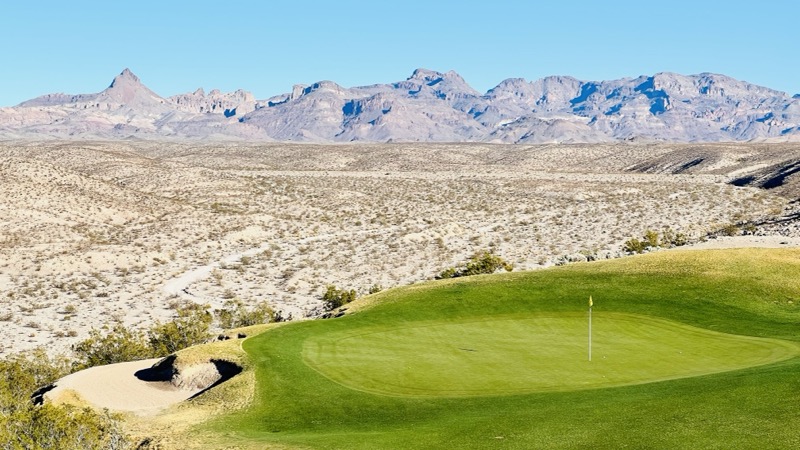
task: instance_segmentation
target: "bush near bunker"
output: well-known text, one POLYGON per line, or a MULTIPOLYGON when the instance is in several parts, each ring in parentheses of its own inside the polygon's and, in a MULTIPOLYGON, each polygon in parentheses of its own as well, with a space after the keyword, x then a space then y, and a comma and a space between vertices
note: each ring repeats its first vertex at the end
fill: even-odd
POLYGON ((74 345, 72 349, 78 359, 74 369, 78 370, 94 366, 146 359, 154 356, 148 341, 143 333, 131 330, 119 324, 106 332, 96 329, 91 330, 88 338, 74 345))
POLYGON ((184 348, 203 343, 210 338, 210 327, 214 317, 207 311, 210 305, 198 305, 194 304, 177 310, 178 317, 172 321, 164 323, 158 323, 149 330, 148 339, 150 346, 156 355, 162 356, 168 355, 184 348))
POLYGON ((205 342, 211 337, 210 328, 213 318, 207 311, 208 305, 187 304, 177 308, 177 318, 169 322, 155 324, 147 331, 137 331, 128 329, 122 325, 117 325, 110 330, 91 330, 89 338, 74 345, 72 349, 78 359, 73 364, 73 369, 78 370, 100 365, 157 357, 162 357, 191 346, 205 342))
POLYGON ((47 403, 36 405, 32 398, 35 394, 41 394, 41 388, 52 383, 69 372, 70 365, 68 359, 61 357, 50 357, 40 348, 29 352, 13 355, 0 360, 0 449, 117 449, 130 448, 129 438, 121 432, 116 417, 106 413, 97 413, 90 409, 67 406, 57 406, 47 403))

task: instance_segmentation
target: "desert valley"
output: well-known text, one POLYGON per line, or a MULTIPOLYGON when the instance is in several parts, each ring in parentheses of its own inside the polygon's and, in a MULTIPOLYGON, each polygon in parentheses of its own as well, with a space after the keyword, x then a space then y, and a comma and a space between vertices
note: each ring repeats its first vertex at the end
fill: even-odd
POLYGON ((119 323, 136 328, 168 320, 183 300, 217 308, 235 297, 248 305, 265 300, 284 317, 303 320, 323 314, 321 297, 327 285, 366 293, 434 278, 442 269, 456 265, 478 251, 491 250, 522 270, 622 256, 626 240, 642 237, 647 230, 684 235, 692 244, 723 233, 726 226, 736 226, 731 234, 770 235, 774 245, 796 245, 799 236, 796 181, 767 189, 758 186, 776 178, 800 157, 800 147, 790 144, 721 144, 687 145, 643 144, 509 146, 485 144, 223 144, 211 145, 147 142, 5 143, 0 150, 3 236, 0 240, 0 318, 3 322, 0 351, 3 355, 44 345, 51 352, 65 352, 90 331, 119 323), (749 176, 749 186, 732 184, 749 176))

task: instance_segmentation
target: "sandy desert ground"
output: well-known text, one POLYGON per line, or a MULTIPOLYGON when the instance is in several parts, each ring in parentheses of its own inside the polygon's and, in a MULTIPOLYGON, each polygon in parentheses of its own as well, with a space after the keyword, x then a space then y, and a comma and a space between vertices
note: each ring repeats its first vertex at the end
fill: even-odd
POLYGON ((533 269, 570 261, 621 256, 622 243, 647 231, 669 228, 697 240, 730 223, 765 223, 756 233, 777 236, 778 245, 796 244, 800 231, 796 223, 778 220, 796 213, 797 204, 786 191, 732 186, 730 179, 767 164, 751 160, 758 149, 744 145, 708 145, 700 149, 715 156, 711 162, 678 174, 655 170, 646 163, 698 147, 642 144, 509 146, 473 144, 379 144, 361 145, 233 144, 201 145, 144 142, 86 143, 5 143, 0 149, 0 355, 44 345, 52 352, 68 351, 71 344, 87 336, 88 330, 119 322, 139 328, 170 319, 178 302, 187 300, 217 307, 233 297, 249 303, 265 300, 294 319, 317 316, 322 310, 320 296, 329 283, 366 294, 372 286, 390 287, 427 280, 479 250, 489 249, 514 264, 516 270, 533 269))

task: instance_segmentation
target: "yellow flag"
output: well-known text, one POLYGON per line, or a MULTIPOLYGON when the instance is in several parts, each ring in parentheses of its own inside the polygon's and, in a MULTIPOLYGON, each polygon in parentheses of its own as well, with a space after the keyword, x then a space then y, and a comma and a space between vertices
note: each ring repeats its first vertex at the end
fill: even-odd
POLYGON ((590 295, 589 300, 589 307, 592 307, 593 305, 592 297, 590 295))

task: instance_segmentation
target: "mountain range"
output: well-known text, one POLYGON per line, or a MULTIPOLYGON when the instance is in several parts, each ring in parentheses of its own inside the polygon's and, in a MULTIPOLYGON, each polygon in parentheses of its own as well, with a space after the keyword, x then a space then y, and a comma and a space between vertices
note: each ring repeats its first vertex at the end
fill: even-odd
POLYGON ((458 73, 417 69, 405 81, 347 88, 330 81, 294 86, 291 92, 260 100, 244 89, 229 93, 201 90, 164 98, 149 89, 127 68, 106 89, 94 94, 49 94, 0 110, 0 139, 114 139, 227 140, 341 142, 411 142, 588 143, 630 140, 683 142, 764 141, 800 141, 800 97, 715 74, 684 75, 668 73, 606 81, 583 81, 567 76, 553 76, 533 81, 517 78, 507 79, 485 93, 476 92, 458 73))

